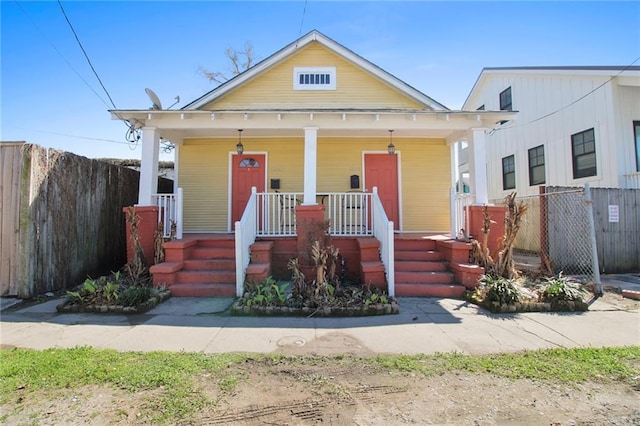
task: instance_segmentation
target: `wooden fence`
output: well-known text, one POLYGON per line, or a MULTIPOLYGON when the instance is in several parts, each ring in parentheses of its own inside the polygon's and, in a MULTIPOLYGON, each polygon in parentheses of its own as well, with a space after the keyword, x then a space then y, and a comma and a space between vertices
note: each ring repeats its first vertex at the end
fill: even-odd
POLYGON ((27 298, 46 292, 68 289, 76 286, 87 277, 118 269, 126 262, 125 222, 122 208, 137 203, 139 175, 136 171, 68 153, 24 143, 2 143, 0 147, 0 203, 0 295, 27 298))
POLYGON ((640 189, 591 188, 599 265, 602 273, 617 273, 640 272, 640 189))

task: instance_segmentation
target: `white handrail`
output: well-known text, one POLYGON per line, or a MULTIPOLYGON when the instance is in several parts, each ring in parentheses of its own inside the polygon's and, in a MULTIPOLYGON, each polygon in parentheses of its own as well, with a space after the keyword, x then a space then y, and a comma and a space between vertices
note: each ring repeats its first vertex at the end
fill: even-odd
POLYGON ((158 209, 158 223, 162 223, 162 238, 170 238, 172 225, 176 224, 176 238, 181 239, 182 237, 182 210, 183 206, 182 201, 182 188, 178 188, 176 194, 153 194, 152 197, 155 198, 158 209))
POLYGON ((246 270, 250 262, 250 247, 255 241, 256 237, 258 213, 257 212, 257 193, 256 187, 252 187, 252 191, 243 214, 240 220, 235 222, 235 249, 236 257, 235 261, 236 265, 236 297, 242 297, 244 289, 244 282, 246 275, 246 270))
POLYGON ((475 197, 473 194, 463 193, 458 193, 455 197, 455 229, 456 235, 451 237, 456 239, 458 232, 463 231, 465 239, 469 237, 470 227, 470 216, 469 212, 470 206, 475 202, 475 197))
POLYGON ((372 209, 373 234, 380 243, 380 255, 386 271, 389 296, 394 297, 395 293, 394 245, 394 223, 389 221, 379 196, 377 187, 374 187, 372 197, 372 209))

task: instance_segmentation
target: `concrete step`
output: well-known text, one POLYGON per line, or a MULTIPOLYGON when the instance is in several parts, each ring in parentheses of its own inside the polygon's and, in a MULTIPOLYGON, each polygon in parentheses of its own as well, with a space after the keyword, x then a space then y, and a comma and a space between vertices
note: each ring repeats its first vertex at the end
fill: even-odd
POLYGON ((441 271, 435 272, 415 272, 395 271, 395 283, 410 284, 451 284, 453 281, 453 274, 450 272, 441 271))
POLYGON ((441 254, 437 251, 432 250, 416 251, 408 251, 395 249, 394 253, 396 261, 438 261, 442 259, 441 254))
POLYGON ((218 271, 235 271, 235 261, 232 259, 195 259, 191 260, 185 260, 183 270, 187 270, 194 271, 198 270, 203 271, 209 270, 218 271))
POLYGON ((176 278, 175 282, 180 284, 195 283, 200 283, 225 284, 230 283, 235 286, 236 277, 235 274, 235 270, 217 271, 213 270, 203 271, 182 271, 176 273, 176 278))
POLYGON ((235 235, 222 235, 220 236, 213 236, 209 238, 203 239, 199 239, 197 245, 198 247, 221 248, 235 248, 235 235))
POLYGON ((452 284, 429 284, 425 285, 417 284, 404 284, 396 283, 395 288, 395 294, 399 297, 429 297, 452 298, 461 298, 467 289, 464 286, 452 284))
POLYGON ((173 297, 234 297, 236 291, 235 284, 221 283, 181 283, 169 286, 169 288, 173 297))
POLYGON ((205 247, 196 247, 192 251, 191 259, 201 259, 199 260, 208 259, 235 259, 235 248, 205 247))
POLYGON ((409 251, 421 251, 436 250, 436 244, 435 240, 429 239, 410 239, 396 238, 394 241, 394 246, 396 250, 409 251))
POLYGON ((446 271, 448 270, 448 266, 447 262, 437 261, 396 261, 394 265, 396 273, 399 271, 406 272, 433 272, 446 271))

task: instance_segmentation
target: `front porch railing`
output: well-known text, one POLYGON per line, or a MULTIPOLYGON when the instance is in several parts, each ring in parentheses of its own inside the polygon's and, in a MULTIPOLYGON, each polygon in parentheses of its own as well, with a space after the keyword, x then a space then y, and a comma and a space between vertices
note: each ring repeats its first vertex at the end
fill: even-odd
POLYGON ((252 187, 252 191, 243 214, 240 220, 235 222, 235 238, 236 270, 236 293, 237 297, 242 297, 244 290, 244 283, 246 275, 246 270, 250 262, 250 246, 256 241, 257 228, 257 198, 256 187, 252 187))
POLYGON ((256 221, 257 229, 256 234, 259 236, 296 236, 296 206, 301 204, 302 193, 285 193, 275 192, 273 193, 257 193, 257 209, 256 213, 259 219, 256 221))
POLYGON ((183 229, 183 222, 182 218, 183 210, 183 192, 182 188, 178 188, 175 194, 154 194, 154 198, 156 199, 156 204, 158 208, 158 223, 162 225, 162 238, 170 238, 173 236, 178 239, 182 239, 183 229), (175 231, 171 230, 175 227, 175 231))
POLYGON ((474 195, 466 193, 455 193, 454 208, 454 217, 455 223, 452 230, 454 231, 451 238, 455 238, 462 235, 465 239, 469 237, 470 222, 469 224, 470 217, 469 212, 470 206, 474 203, 475 199, 474 195))
POLYGON ((386 271, 388 288, 388 292, 391 297, 395 296, 394 243, 394 223, 388 219, 378 194, 377 187, 374 187, 372 197, 372 208, 373 234, 376 239, 380 242, 380 255, 386 271))

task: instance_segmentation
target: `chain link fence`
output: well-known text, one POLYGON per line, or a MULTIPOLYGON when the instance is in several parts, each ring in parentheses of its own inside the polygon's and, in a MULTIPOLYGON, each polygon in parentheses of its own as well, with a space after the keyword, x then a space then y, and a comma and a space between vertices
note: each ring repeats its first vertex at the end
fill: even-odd
MULTIPOLYGON (((515 242, 514 258, 519 269, 548 276, 556 275, 560 272, 584 283, 599 283, 599 273, 593 269, 598 259, 594 262, 595 244, 589 218, 590 205, 585 188, 546 187, 545 192, 538 195, 519 197, 516 200, 525 204, 527 209, 515 242)), ((492 200, 496 205, 504 205, 504 200, 492 200)))

